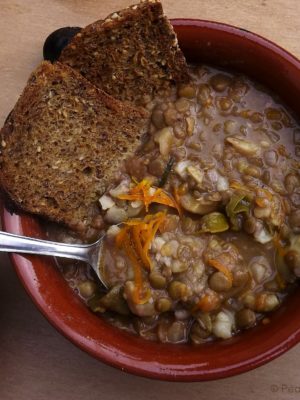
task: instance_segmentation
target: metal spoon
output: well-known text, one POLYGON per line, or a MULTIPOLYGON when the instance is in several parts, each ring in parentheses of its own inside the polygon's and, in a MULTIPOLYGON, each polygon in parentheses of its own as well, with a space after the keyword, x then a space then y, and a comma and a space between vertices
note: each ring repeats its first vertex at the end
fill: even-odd
POLYGON ((5 252, 20 253, 61 257, 74 259, 86 262, 92 267, 102 284, 107 288, 107 284, 105 283, 104 274, 100 267, 101 263, 102 252, 105 235, 104 235, 97 241, 91 244, 86 245, 76 244, 70 244, 60 243, 27 237, 4 232, 0 232, 0 252, 5 252))

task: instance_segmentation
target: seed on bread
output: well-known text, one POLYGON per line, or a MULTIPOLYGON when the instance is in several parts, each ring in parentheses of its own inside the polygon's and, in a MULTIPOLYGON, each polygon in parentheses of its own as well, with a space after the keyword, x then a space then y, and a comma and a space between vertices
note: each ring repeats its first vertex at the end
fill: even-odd
POLYGON ((78 73, 64 64, 44 62, 32 74, 27 85, 0 133, 0 140, 2 151, 0 158, 0 181, 4 189, 15 203, 26 211, 44 216, 56 222, 62 222, 72 229, 83 232, 99 212, 98 199, 106 190, 108 183, 112 180, 126 158, 134 153, 141 143, 141 139, 148 126, 148 113, 143 109, 127 105, 113 98, 94 86, 78 73))

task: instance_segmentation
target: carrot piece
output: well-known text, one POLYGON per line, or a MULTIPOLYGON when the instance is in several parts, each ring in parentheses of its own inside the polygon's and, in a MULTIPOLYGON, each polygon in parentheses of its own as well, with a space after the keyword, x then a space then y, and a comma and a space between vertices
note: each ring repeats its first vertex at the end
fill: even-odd
POLYGON ((219 271, 223 273, 228 279, 231 283, 232 285, 233 280, 233 276, 230 270, 224 265, 219 261, 216 259, 209 259, 208 262, 209 265, 215 268, 219 271))

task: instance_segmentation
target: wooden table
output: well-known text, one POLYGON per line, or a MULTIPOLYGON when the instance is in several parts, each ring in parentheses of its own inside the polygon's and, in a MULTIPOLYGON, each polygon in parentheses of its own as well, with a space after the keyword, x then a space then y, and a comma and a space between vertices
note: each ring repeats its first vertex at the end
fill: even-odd
MULTIPOLYGON (((153 381, 128 375, 102 364, 76 348, 50 326, 32 304, 18 281, 7 257, 1 255, 0 283, 0 400, 7 400, 70 400, 100 400, 131 399, 150 400, 159 398, 166 400, 187 399, 191 400, 212 399, 228 400, 253 399, 300 399, 300 375, 298 370, 300 355, 300 344, 270 364, 239 376, 216 382, 183 384, 153 381)), ((132 0, 0 0, 0 82, 1 86, 0 107, 0 125, 4 122, 5 117, 13 106, 33 68, 41 61, 44 38, 52 31, 62 26, 83 26, 112 12, 131 4, 132 0)), ((168 17, 189 17, 220 21, 236 25, 258 33, 276 42, 300 58, 300 19, 300 0, 162 0, 168 17)))

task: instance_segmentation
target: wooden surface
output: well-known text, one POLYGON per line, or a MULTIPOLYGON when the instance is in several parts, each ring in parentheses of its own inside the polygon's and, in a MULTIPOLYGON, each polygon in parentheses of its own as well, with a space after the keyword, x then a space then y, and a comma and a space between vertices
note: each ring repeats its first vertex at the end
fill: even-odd
MULTIPOLYGON (((0 400, 70 400, 103 400, 128 399, 150 400, 159 398, 165 400, 187 399, 192 400, 213 399, 228 400, 268 399, 273 400, 300 399, 300 376, 299 372, 300 344, 285 355, 265 366, 239 376, 216 382, 184 384, 180 383, 154 382, 149 380, 128 375, 104 365, 79 350, 54 330, 35 308, 24 292, 6 256, 0 256, 0 400)), ((109 13, 132 3, 128 0, 0 0, 0 126, 4 121, 5 117, 13 106, 31 71, 40 61, 44 38, 52 31, 62 26, 83 26, 97 19, 103 18, 109 13)), ((300 0, 162 0, 168 17, 189 17, 220 21, 236 25, 258 33, 276 42, 300 58, 300 18, 300 0)))

